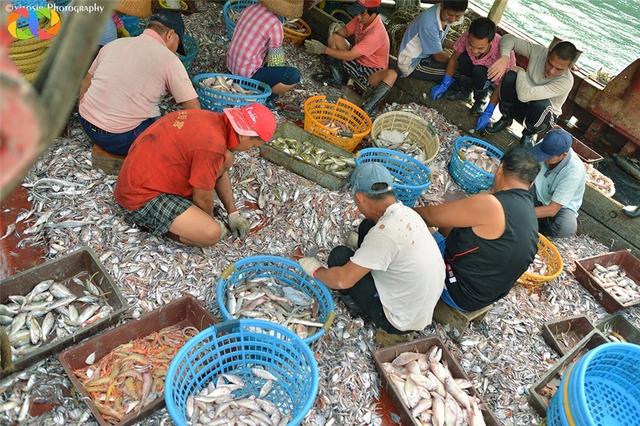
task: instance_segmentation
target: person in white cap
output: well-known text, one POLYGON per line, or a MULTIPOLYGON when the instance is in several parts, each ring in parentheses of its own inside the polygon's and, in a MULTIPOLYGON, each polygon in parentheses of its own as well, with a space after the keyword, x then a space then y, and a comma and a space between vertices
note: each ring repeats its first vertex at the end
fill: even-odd
POLYGON ((210 246, 226 236, 226 227, 213 217, 213 190, 217 193, 228 214, 229 226, 234 235, 241 238, 247 235, 250 225, 236 207, 228 171, 233 163, 233 156, 230 151, 244 151, 260 145, 272 137, 276 128, 275 116, 262 104, 253 104, 240 108, 225 109, 223 114, 204 110, 184 110, 171 113, 161 118, 137 138, 124 162, 118 178, 114 194, 118 204, 125 209, 125 215, 128 220, 148 230, 155 235, 167 235, 189 245, 210 246))

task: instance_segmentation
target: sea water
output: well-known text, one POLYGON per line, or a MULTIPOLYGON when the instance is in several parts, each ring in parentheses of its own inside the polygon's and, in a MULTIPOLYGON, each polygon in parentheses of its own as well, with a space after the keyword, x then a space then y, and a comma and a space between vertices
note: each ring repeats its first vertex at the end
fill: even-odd
MULTIPOLYGON (((601 69, 615 76, 632 62, 640 57, 640 0, 508 0, 502 21, 513 26, 542 44, 549 45, 554 35, 561 39, 571 41, 583 52, 576 64, 590 73, 601 69)), ((473 0, 472 3, 488 11, 494 0, 473 0)))

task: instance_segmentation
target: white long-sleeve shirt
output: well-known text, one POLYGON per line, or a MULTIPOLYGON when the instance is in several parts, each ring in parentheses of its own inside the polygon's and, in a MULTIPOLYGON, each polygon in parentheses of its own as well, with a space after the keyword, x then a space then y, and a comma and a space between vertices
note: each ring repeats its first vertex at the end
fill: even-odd
POLYGON ((500 41, 500 51, 502 56, 509 56, 512 50, 513 51, 528 58, 529 62, 526 71, 519 71, 517 76, 516 85, 516 92, 520 101, 526 102, 545 99, 549 99, 554 112, 557 116, 562 113, 562 107, 568 96, 573 86, 573 76, 570 70, 567 70, 558 77, 546 78, 544 69, 548 53, 548 49, 539 45, 531 43, 516 37, 510 34, 505 34, 500 41))

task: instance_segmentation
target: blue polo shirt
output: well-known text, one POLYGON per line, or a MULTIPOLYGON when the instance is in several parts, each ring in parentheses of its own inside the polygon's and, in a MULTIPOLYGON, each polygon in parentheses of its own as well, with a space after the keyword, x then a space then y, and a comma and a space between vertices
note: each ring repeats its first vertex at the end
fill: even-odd
POLYGON ((553 201, 572 211, 577 214, 582 202, 585 189, 586 175, 584 166, 580 158, 570 149, 567 156, 555 167, 551 169, 545 163, 541 163, 541 169, 535 180, 535 186, 537 199, 544 205, 548 205, 553 201))
POLYGON ((421 59, 428 57, 443 50, 443 42, 449 29, 448 25, 443 28, 440 19, 441 4, 428 8, 414 19, 407 29, 403 37, 398 54, 398 64, 403 75, 406 75, 414 70, 417 66, 421 59))

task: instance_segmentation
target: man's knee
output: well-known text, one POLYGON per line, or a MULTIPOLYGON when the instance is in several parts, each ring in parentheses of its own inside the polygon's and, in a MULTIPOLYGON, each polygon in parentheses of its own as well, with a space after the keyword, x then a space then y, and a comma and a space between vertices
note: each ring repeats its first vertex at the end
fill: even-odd
POLYGON ((549 237, 560 238, 565 238, 575 236, 577 231, 577 217, 574 212, 566 208, 562 208, 553 219, 550 225, 549 237))
POLYGON ((478 65, 473 67, 472 74, 472 78, 475 87, 484 89, 485 83, 488 81, 487 76, 487 67, 478 65))
POLYGON ((327 263, 329 267, 342 266, 346 264, 350 259, 353 256, 354 252, 351 248, 344 246, 336 246, 330 253, 328 258, 327 263))
POLYGON ((289 85, 294 85, 300 82, 301 78, 300 72, 297 68, 293 67, 287 67, 287 70, 283 73, 282 80, 282 84, 289 85))

